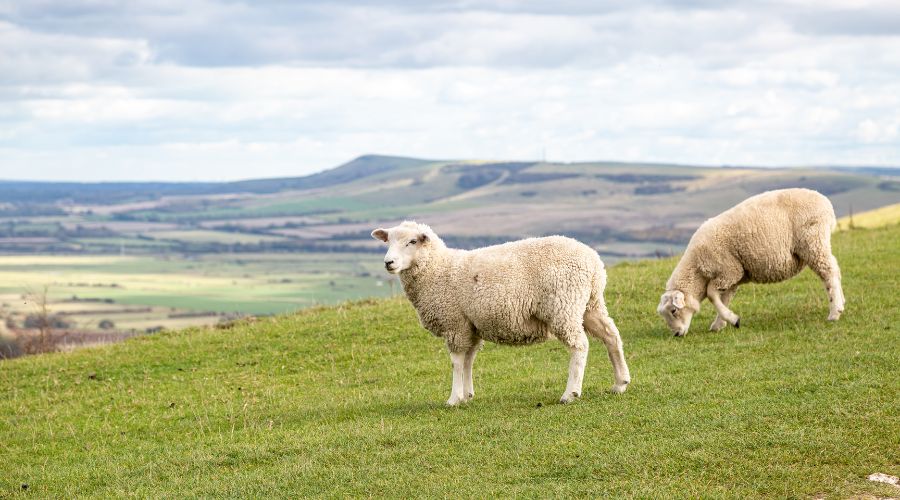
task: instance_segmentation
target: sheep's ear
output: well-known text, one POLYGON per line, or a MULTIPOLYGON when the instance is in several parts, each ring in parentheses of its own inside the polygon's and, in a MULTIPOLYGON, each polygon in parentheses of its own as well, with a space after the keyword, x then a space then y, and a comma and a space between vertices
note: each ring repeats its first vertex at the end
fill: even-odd
POLYGON ((373 231, 372 230, 371 236, 375 239, 385 242, 389 241, 388 240, 388 235, 387 231, 381 228, 379 228, 373 231))
POLYGON ((673 304, 676 308, 681 309, 685 307, 685 297, 682 291, 676 291, 672 293, 672 298, 673 304))
POLYGON ((423 244, 430 240, 426 233, 420 233, 418 236, 418 240, 420 244, 423 244))

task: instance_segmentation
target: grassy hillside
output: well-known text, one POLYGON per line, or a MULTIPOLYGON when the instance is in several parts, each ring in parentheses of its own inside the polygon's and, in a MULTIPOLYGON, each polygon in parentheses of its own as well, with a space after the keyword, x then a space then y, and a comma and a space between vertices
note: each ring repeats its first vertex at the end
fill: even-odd
POLYGON ((0 362, 0 423, 0 496, 30 495, 99 497, 120 496, 405 496, 571 495, 661 497, 845 497, 865 494, 898 496, 899 490, 864 479, 873 471, 900 475, 900 300, 900 227, 837 233, 834 248, 843 268, 848 308, 840 323, 826 323, 827 300, 819 282, 807 271, 790 283, 742 288, 732 306, 742 316, 742 328, 713 333, 704 331, 714 314, 706 303, 687 338, 671 338, 654 312, 660 290, 674 260, 622 264, 611 268, 607 300, 624 338, 634 383, 622 397, 606 393, 612 374, 601 344, 593 341, 583 400, 565 407, 554 403, 564 387, 568 355, 556 342, 521 349, 488 345, 476 361, 476 401, 461 408, 443 408, 450 384, 449 362, 441 343, 418 327, 413 309, 403 299, 386 299, 318 309, 236 326, 230 330, 200 329, 141 337, 114 346, 0 362))

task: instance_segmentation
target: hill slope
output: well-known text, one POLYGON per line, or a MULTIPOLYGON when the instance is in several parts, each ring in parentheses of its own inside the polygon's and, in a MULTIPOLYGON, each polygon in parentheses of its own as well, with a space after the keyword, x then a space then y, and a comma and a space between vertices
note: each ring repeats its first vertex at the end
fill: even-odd
POLYGON ((875 228, 900 224, 900 203, 899 203, 860 213, 843 217, 838 220, 838 225, 840 229, 861 228, 875 228))
POLYGON ((442 344, 417 326, 414 311, 400 298, 318 309, 237 326, 230 330, 203 329, 146 336, 109 347, 0 362, 0 383, 7 390, 0 400, 0 497, 26 491, 41 496, 285 496, 424 496, 555 495, 673 497, 766 497, 896 495, 898 490, 864 480, 872 472, 900 475, 900 381, 897 377, 900 268, 900 227, 838 233, 834 250, 843 268, 848 308, 840 323, 826 323, 827 298, 809 270, 786 284, 743 287, 732 306, 742 315, 742 328, 713 333, 702 331, 715 314, 707 303, 685 339, 670 338, 654 311, 659 291, 674 263, 671 259, 611 267, 607 301, 622 332, 634 382, 627 393, 618 397, 605 392, 612 378, 601 344, 594 342, 586 376, 584 400, 568 406, 553 404, 565 384, 567 354, 556 342, 520 349, 487 345, 476 364, 476 401, 462 408, 443 408, 451 372, 442 344))

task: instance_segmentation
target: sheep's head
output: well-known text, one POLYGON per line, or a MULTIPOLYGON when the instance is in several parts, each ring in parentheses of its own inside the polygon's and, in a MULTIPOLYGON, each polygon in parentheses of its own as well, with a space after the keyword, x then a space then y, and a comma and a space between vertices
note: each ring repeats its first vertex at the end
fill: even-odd
POLYGON ((689 328, 692 317, 699 309, 699 303, 692 296, 686 296, 681 290, 668 290, 662 294, 657 310, 666 322, 669 329, 676 336, 682 336, 686 334, 689 328))
POLYGON ((372 237, 388 244, 388 249, 384 258, 385 268, 390 273, 395 274, 408 269, 423 259, 432 248, 440 241, 428 225, 406 221, 399 225, 386 229, 378 228, 371 233, 372 237))

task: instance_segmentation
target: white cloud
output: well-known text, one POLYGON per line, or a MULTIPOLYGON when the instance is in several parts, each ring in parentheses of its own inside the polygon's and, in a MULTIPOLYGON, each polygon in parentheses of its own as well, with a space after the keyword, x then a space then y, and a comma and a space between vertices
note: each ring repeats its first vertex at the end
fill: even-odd
MULTIPOLYGON (((868 19, 843 2, 818 9, 822 25, 796 19, 804 4, 778 6, 630 4, 463 2, 418 8, 412 3, 358 1, 349 5, 191 2, 147 3, 108 1, 63 5, 52 2, 0 3, 0 178, 145 179, 218 179, 304 174, 371 152, 441 158, 533 159, 546 150, 549 159, 566 161, 612 159, 711 164, 900 164, 898 121, 900 107, 900 35, 885 33, 880 23, 870 36, 856 29, 868 19), (854 10, 854 32, 823 13, 854 10)), ((893 15, 893 4, 874 4, 869 9, 893 15)))

